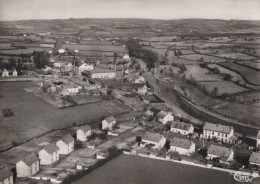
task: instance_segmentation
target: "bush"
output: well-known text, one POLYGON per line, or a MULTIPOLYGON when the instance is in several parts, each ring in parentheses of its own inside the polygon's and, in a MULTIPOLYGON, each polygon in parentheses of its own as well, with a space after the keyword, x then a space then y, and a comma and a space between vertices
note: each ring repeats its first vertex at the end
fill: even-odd
POLYGON ((13 111, 12 113, 11 109, 3 109, 2 114, 3 112, 4 117, 9 117, 13 116, 13 111))

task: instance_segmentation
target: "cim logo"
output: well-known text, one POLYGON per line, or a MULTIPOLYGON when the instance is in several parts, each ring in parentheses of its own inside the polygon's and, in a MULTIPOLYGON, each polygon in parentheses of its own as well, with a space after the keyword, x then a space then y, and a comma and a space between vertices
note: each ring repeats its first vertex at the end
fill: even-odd
POLYGON ((234 179, 239 182, 253 182, 251 181, 255 178, 252 176, 246 175, 239 172, 234 172, 236 173, 231 173, 229 174, 234 175, 234 179))

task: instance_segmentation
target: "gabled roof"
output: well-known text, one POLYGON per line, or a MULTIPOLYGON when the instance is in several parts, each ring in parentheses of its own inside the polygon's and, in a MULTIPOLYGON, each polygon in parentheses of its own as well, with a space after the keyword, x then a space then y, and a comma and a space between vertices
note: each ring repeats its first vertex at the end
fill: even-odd
POLYGON ((65 136, 61 139, 64 143, 68 144, 74 141, 74 138, 69 134, 65 136))
POLYGON ((76 61, 75 64, 75 66, 80 67, 82 65, 86 63, 83 61, 76 61))
POLYGON ((224 133, 229 134, 233 128, 232 126, 227 126, 219 124, 215 124, 206 122, 203 128, 204 130, 208 130, 216 132, 224 133))
POLYGON ((226 158, 230 158, 229 157, 231 154, 233 150, 229 148, 224 147, 215 145, 211 145, 208 150, 207 153, 209 154, 216 155, 220 157, 226 158))
POLYGON ((159 143, 159 141, 164 137, 161 135, 156 133, 148 132, 147 133, 146 132, 142 138, 142 140, 145 140, 153 142, 159 143))
POLYGON ((92 129, 91 128, 89 125, 86 125, 81 127, 77 130, 83 130, 81 131, 86 132, 92 129))
POLYGON ((105 119, 108 123, 114 122, 112 121, 116 121, 116 119, 112 116, 108 117, 105 119))
POLYGON ((60 149, 55 145, 53 144, 50 144, 48 145, 43 148, 47 153, 52 154, 60 149))
POLYGON ((171 129, 172 128, 183 130, 189 131, 192 126, 191 124, 186 123, 178 121, 170 121, 171 125, 171 129))
POLYGON ((260 153, 254 152, 253 151, 249 159, 249 162, 260 164, 260 153))
POLYGON ((4 181, 7 177, 8 178, 14 174, 8 169, 8 168, 4 166, 5 167, 0 168, 0 182, 4 181))
POLYGON ((157 115, 157 117, 162 118, 164 118, 167 114, 168 116, 168 113, 164 111, 160 111, 157 115))
POLYGON ((185 139, 183 139, 175 137, 171 140, 170 145, 171 146, 173 146, 186 149, 189 149, 193 143, 192 141, 185 139))
POLYGON ((30 154, 26 156, 21 159, 21 161, 22 161, 28 166, 29 166, 38 161, 39 159, 36 155, 32 154, 30 154))

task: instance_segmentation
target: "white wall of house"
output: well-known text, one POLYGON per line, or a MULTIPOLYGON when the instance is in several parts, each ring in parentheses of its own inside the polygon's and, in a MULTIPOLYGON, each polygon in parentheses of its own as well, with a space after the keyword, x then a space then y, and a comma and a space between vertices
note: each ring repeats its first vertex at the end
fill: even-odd
POLYGON ((80 129, 78 130, 77 131, 77 139, 78 141, 82 141, 85 142, 90 135, 91 137, 91 130, 89 130, 86 132, 85 132, 80 129))
POLYGON ((74 141, 68 144, 64 143, 62 140, 58 140, 60 141, 56 142, 56 144, 59 148, 58 154, 66 154, 64 155, 71 153, 74 149, 74 141))
POLYGON ((110 123, 105 120, 103 120, 102 123, 102 130, 113 130, 113 127, 116 123, 116 121, 110 122, 110 123))
POLYGON ((5 69, 2 73, 2 77, 8 77, 9 76, 9 72, 6 70, 5 69))
POLYGON ((38 172, 40 168, 39 167, 39 161, 36 162, 29 166, 26 165, 23 161, 19 161, 16 165, 17 177, 30 177, 34 175, 38 172))
POLYGON ((0 184, 13 184, 13 175, 9 177, 4 179, 5 180, 0 181, 0 184))
POLYGON ((142 139, 142 143, 143 142, 147 144, 151 144, 154 145, 154 148, 159 149, 157 148, 161 148, 165 145, 166 141, 166 138, 164 137, 163 136, 159 142, 156 142, 148 140, 142 139))
POLYGON ((54 152, 55 153, 50 154, 43 149, 40 151, 39 152, 40 164, 43 165, 49 165, 54 163, 59 160, 59 156, 58 151, 54 152))
POLYGON ((260 144, 260 139, 257 139, 257 143, 256 146, 257 148, 260 144))
MULTIPOLYGON (((220 156, 212 154, 208 154, 207 157, 207 158, 211 160, 215 158, 220 158, 220 156)), ((232 151, 228 159, 227 158, 227 162, 229 162, 233 161, 234 157, 234 152, 232 151)))
POLYGON ((260 166, 260 163, 258 163, 250 162, 250 165, 255 165, 260 166))
POLYGON ((178 152, 180 154, 186 155, 190 155, 190 154, 195 152, 195 145, 193 142, 190 147, 190 148, 187 149, 174 146, 171 145, 170 147, 170 151, 178 152))
POLYGON ((194 133, 194 127, 192 126, 190 126, 189 130, 178 129, 176 128, 171 127, 171 132, 178 133, 183 134, 181 135, 186 135, 194 133))
POLYGON ((228 143, 230 143, 231 140, 230 139, 234 134, 234 129, 232 129, 229 134, 218 132, 206 130, 203 130, 203 137, 206 139, 213 139, 214 137, 218 140, 228 143))
POLYGON ((167 114, 164 118, 157 118, 157 120, 163 124, 165 124, 169 121, 173 121, 174 119, 173 115, 171 113, 167 114))
POLYGON ((91 78, 97 79, 100 78, 105 78, 103 79, 108 78, 115 78, 116 76, 116 72, 109 72, 105 73, 93 73, 91 74, 91 78))

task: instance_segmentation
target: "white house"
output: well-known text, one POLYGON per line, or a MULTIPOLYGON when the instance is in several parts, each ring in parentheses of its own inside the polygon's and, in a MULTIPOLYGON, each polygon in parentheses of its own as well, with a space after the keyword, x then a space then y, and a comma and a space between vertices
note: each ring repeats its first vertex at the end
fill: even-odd
POLYGON ((143 76, 141 76, 137 78, 134 80, 134 83, 139 84, 145 83, 145 80, 143 76))
POLYGON ((0 184, 12 184, 14 183, 13 178, 13 172, 8 169, 6 165, 5 165, 1 167, 0 168, 0 184))
POLYGON ((89 136, 91 136, 91 127, 88 125, 86 125, 81 127, 77 130, 76 134, 77 136, 77 140, 80 141, 84 141, 82 142, 86 141, 89 136))
POLYGON ((252 152, 251 157, 250 155, 249 161, 250 165, 255 165, 260 166, 260 153, 258 152, 252 152))
POLYGON ((48 144, 48 145, 44 147, 44 148, 39 151, 40 164, 43 165, 49 165, 54 163, 59 160, 59 156, 58 151, 59 151, 59 147, 53 144, 48 144))
POLYGON ((54 67, 61 68, 65 63, 62 61, 55 61, 54 63, 54 67))
POLYGON ((8 70, 4 69, 3 68, 2 77, 8 77, 9 75, 9 74, 8 70))
POLYGON ((112 70, 97 69, 90 71, 83 71, 82 73, 88 77, 94 79, 108 79, 115 78, 116 76, 116 72, 113 70, 112 70))
POLYGON ((139 87, 138 88, 137 93, 141 95, 145 95, 147 93, 148 89, 146 85, 139 87))
POLYGON ((64 49, 59 49, 57 52, 60 54, 63 54, 67 51, 64 49))
POLYGON ((150 145, 154 146, 152 147, 156 149, 162 148, 165 144, 166 142, 166 138, 162 135, 156 133, 148 132, 142 137, 142 143, 140 144, 150 145))
POLYGON ((129 54, 125 53, 122 57, 124 59, 129 60, 130 59, 129 54))
POLYGON ((160 123, 165 124, 169 121, 173 121, 174 119, 174 117, 171 112, 160 111, 157 115, 157 121, 162 122, 160 123))
POLYGON ((258 148, 260 144, 260 131, 258 131, 258 133, 256 137, 257 142, 256 143, 256 147, 258 148))
POLYGON ((40 167, 39 166, 39 159, 36 155, 32 154, 29 154, 21 159, 21 160, 16 163, 16 167, 17 177, 30 177, 34 175, 38 172, 39 172, 40 167))
POLYGON ((228 143, 233 143, 234 141, 234 128, 232 126, 228 126, 219 124, 215 124, 206 122, 204 126, 203 127, 203 137, 206 139, 214 139, 228 143))
POLYGON ((62 96, 72 95, 76 95, 82 87, 80 86, 64 86, 62 90, 59 94, 62 96))
POLYGON ((173 122, 169 122, 171 123, 171 127, 170 131, 174 133, 179 133, 183 135, 188 135, 194 133, 194 126, 190 124, 178 121, 171 121, 173 122))
POLYGON ((195 152, 195 143, 190 140, 178 138, 176 137, 174 137, 170 142, 170 151, 177 152, 180 154, 186 155, 190 155, 190 154, 195 152))
POLYGON ((56 142, 56 146, 60 147, 59 148, 58 154, 59 152, 59 154, 63 154, 65 155, 71 153, 74 149, 74 141, 73 137, 69 134, 67 135, 61 139, 56 142))
POLYGON ((108 117, 102 121, 102 130, 113 130, 113 128, 116 123, 116 119, 112 116, 111 116, 109 117, 108 117))
POLYGON ((12 72, 12 76, 17 76, 18 74, 15 68, 14 70, 13 68, 12 72))
POLYGON ((220 163, 224 163, 227 164, 231 162, 232 160, 233 162, 234 156, 234 151, 232 149, 216 145, 212 145, 208 148, 207 155, 207 159, 211 160, 215 159, 219 160, 220 163))
POLYGON ((86 63, 83 61, 77 61, 75 64, 75 70, 76 74, 81 75, 82 72, 85 71, 90 71, 94 70, 94 68, 93 64, 86 63))

